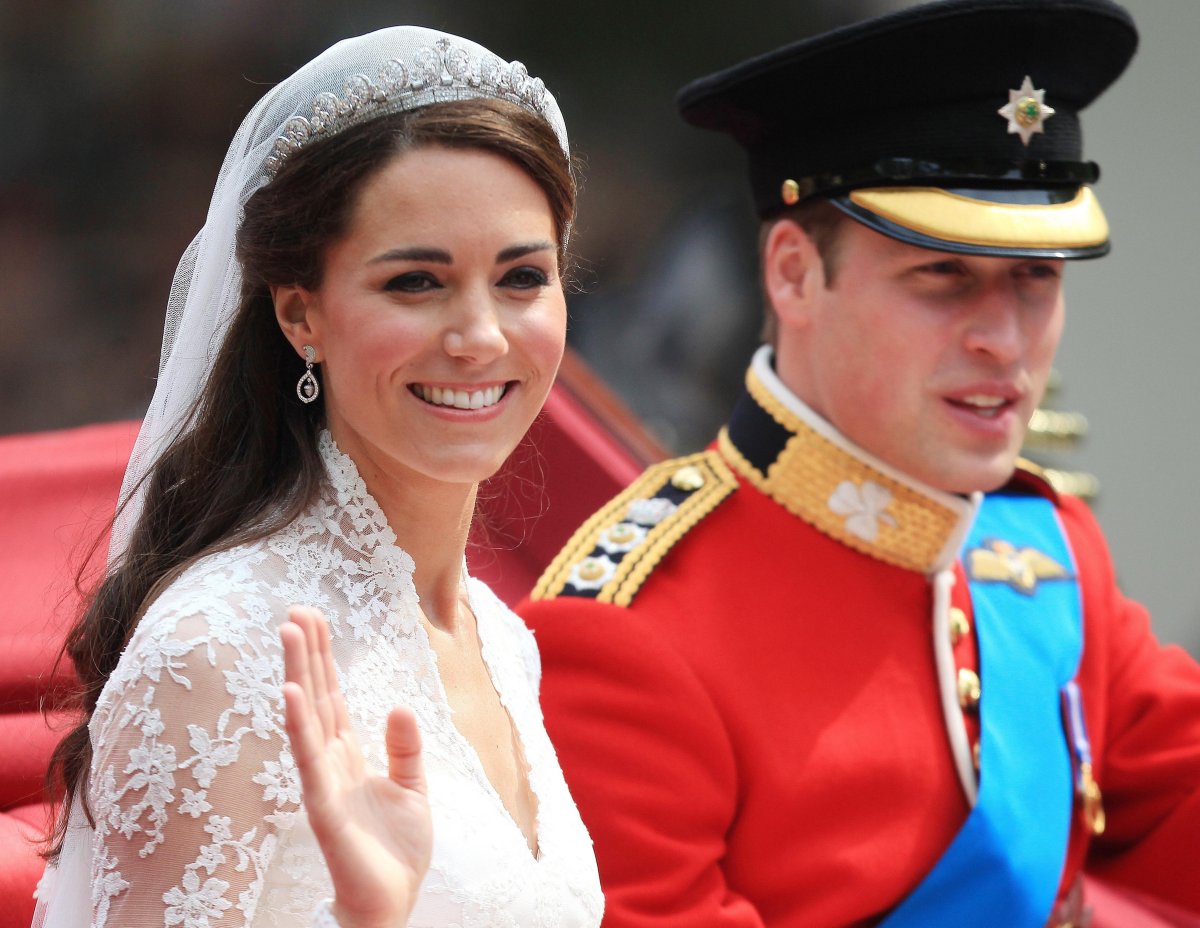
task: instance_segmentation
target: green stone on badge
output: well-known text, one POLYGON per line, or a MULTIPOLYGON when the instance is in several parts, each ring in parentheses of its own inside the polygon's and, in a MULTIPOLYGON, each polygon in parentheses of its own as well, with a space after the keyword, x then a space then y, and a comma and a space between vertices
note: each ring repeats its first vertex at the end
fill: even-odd
POLYGON ((1016 109, 1016 114, 1018 122, 1026 126, 1035 124, 1041 116, 1041 107, 1035 99, 1030 97, 1020 100, 1016 109))

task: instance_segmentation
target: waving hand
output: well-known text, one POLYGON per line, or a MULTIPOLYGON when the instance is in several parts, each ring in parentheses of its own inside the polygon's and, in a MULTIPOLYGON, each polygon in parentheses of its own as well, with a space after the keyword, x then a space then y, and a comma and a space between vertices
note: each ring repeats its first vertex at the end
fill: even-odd
POLYGON ((384 777, 369 770, 349 722, 345 702, 336 677, 325 619, 317 610, 294 606, 280 632, 284 651, 286 728, 300 777, 309 821, 327 862, 335 890, 333 912, 342 928, 394 928, 405 925, 430 860, 432 830, 416 719, 407 707, 395 707, 388 717, 386 739, 388 770, 384 777))

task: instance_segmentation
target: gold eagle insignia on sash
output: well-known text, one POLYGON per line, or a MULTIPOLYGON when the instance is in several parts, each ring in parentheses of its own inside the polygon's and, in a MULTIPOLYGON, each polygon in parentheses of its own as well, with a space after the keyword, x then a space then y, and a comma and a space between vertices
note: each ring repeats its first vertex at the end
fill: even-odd
POLYGON ((979 547, 969 550, 965 559, 966 570, 971 579, 982 582, 1004 582, 1018 592, 1031 596, 1036 590, 1039 582, 1043 580, 1070 579, 1072 575, 1068 569, 1046 554, 1032 547, 1017 548, 1010 543, 1001 539, 988 539, 979 547))

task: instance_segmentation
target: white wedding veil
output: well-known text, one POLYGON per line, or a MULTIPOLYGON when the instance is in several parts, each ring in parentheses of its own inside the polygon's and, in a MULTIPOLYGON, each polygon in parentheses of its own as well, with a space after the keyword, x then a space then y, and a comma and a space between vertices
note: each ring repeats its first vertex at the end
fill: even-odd
MULTIPOLYGON (((540 79, 530 77, 522 63, 504 61, 472 41, 421 27, 398 26, 338 42, 267 93, 250 111, 235 134, 221 167, 204 225, 180 259, 169 296, 156 388, 126 470, 120 498, 124 504, 114 524, 109 550, 109 568, 123 555, 143 509, 145 477, 166 448, 187 427, 241 298, 242 273, 235 257, 235 238, 247 199, 268 182, 287 158, 304 145, 375 117, 440 102, 485 98, 513 101, 543 118, 555 133, 565 153, 569 153, 565 127, 557 104, 540 79)), ((39 886, 34 928, 74 928, 91 924, 92 879, 96 876, 92 832, 77 795, 72 803, 63 849, 56 865, 49 866, 39 886)), ((304 368, 297 359, 297 377, 304 368)))
POLYGON ((143 480, 161 453, 186 426, 239 303, 243 278, 234 254, 235 237, 245 203, 255 191, 267 183, 288 155, 314 139, 328 137, 347 127, 387 113, 409 110, 433 103, 486 97, 514 101, 545 119, 569 155, 566 129, 557 103, 540 79, 531 77, 521 62, 506 62, 474 42, 431 29, 398 25, 337 43, 269 91, 246 116, 233 139, 220 170, 204 226, 185 251, 177 267, 168 302, 156 388, 124 476, 120 499, 125 504, 114 524, 109 549, 110 566, 124 551, 142 510, 143 480))

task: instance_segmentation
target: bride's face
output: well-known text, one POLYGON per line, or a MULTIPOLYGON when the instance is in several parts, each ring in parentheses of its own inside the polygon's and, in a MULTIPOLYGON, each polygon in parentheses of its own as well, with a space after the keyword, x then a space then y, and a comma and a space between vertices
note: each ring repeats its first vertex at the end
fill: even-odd
POLYGON ((335 441, 363 468, 384 469, 393 477, 418 476, 451 483, 473 483, 493 475, 517 444, 546 400, 564 350, 566 310, 557 257, 557 233, 545 193, 522 169, 498 155, 471 149, 421 148, 398 156, 361 188, 346 234, 326 252, 322 282, 317 289, 281 288, 274 293, 282 315, 302 322, 288 337, 315 346, 328 424, 335 441))

